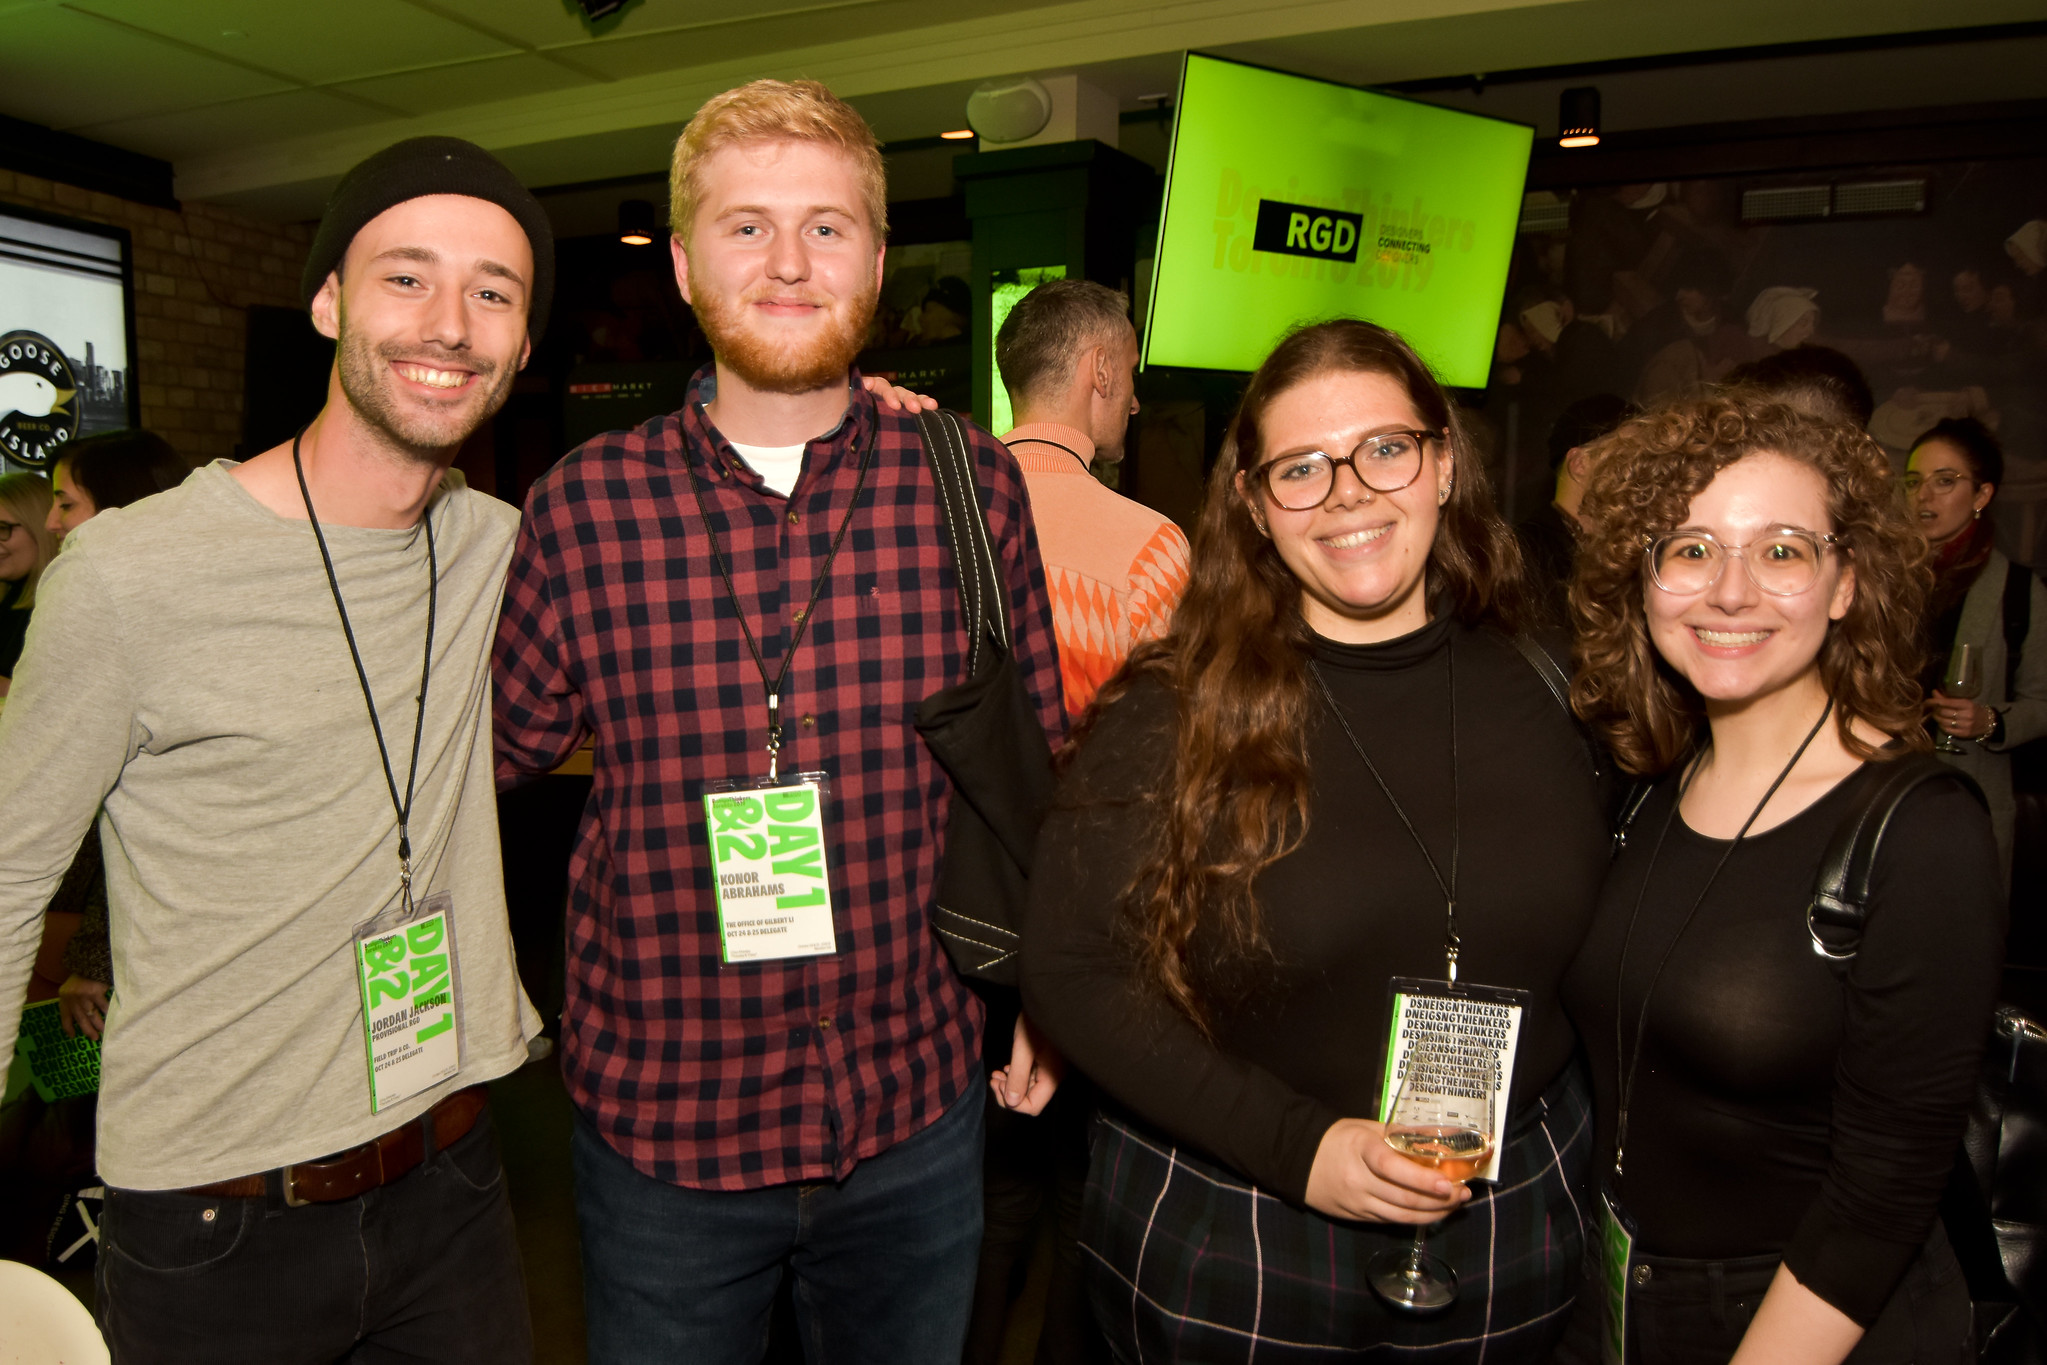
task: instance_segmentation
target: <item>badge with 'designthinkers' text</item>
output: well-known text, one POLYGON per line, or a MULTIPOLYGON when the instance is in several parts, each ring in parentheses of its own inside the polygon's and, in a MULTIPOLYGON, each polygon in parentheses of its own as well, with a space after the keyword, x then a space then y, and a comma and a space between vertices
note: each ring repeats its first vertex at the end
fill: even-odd
POLYGON ((44 336, 31 331, 17 330, 0 337, 0 450, 15 462, 38 470, 47 469, 79 431, 81 407, 73 367, 62 351, 44 336))

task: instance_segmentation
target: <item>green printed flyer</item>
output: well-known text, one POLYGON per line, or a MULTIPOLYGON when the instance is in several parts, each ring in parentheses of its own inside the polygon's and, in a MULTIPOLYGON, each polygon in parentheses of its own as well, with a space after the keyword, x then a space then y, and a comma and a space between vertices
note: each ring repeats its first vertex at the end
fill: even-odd
POLYGON ((17 1043, 17 1058, 26 1062, 34 1089, 45 1103, 97 1092, 100 1080, 100 1043, 81 1034, 66 1036, 61 1023, 59 1001, 49 1000, 25 1007, 17 1043))

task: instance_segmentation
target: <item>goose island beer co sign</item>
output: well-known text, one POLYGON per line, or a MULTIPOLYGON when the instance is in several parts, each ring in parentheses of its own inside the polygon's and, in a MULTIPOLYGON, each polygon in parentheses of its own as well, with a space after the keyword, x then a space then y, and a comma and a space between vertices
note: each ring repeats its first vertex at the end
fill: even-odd
POLYGON ((42 334, 19 329, 0 337, 0 451, 13 461, 33 469, 46 470, 79 431, 81 409, 73 367, 62 351, 42 334))

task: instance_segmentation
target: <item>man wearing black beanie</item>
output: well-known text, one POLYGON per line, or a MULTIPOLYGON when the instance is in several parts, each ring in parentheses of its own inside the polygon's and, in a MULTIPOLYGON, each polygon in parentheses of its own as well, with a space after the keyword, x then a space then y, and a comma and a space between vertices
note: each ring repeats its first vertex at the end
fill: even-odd
POLYGON ((103 1033, 100 1160, 107 1191, 95 1311, 117 1362, 404 1359, 517 1365, 533 1348, 521 1266, 483 1084, 524 1064, 541 1023, 519 987, 505 912, 492 787, 487 658, 518 518, 514 509, 445 477, 462 442, 500 407, 544 320, 552 276, 552 240, 541 208, 500 163, 473 144, 432 137, 373 155, 337 185, 308 262, 304 289, 314 326, 338 343, 326 404, 299 437, 242 463, 217 461, 178 487, 81 526, 48 574, 0 734, 0 1068, 8 1062, 42 908, 97 813, 106 854, 117 991, 103 1033))

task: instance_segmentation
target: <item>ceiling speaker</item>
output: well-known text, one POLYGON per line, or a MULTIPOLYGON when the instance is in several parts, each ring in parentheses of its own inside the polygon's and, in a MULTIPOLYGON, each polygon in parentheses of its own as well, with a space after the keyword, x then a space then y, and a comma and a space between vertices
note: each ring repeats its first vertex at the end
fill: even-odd
POLYGON ((985 82, 969 96, 966 111, 968 123, 982 139, 995 143, 1013 143, 1032 137, 1048 125, 1053 111, 1052 96, 1045 86, 1035 79, 1017 79, 985 82))

